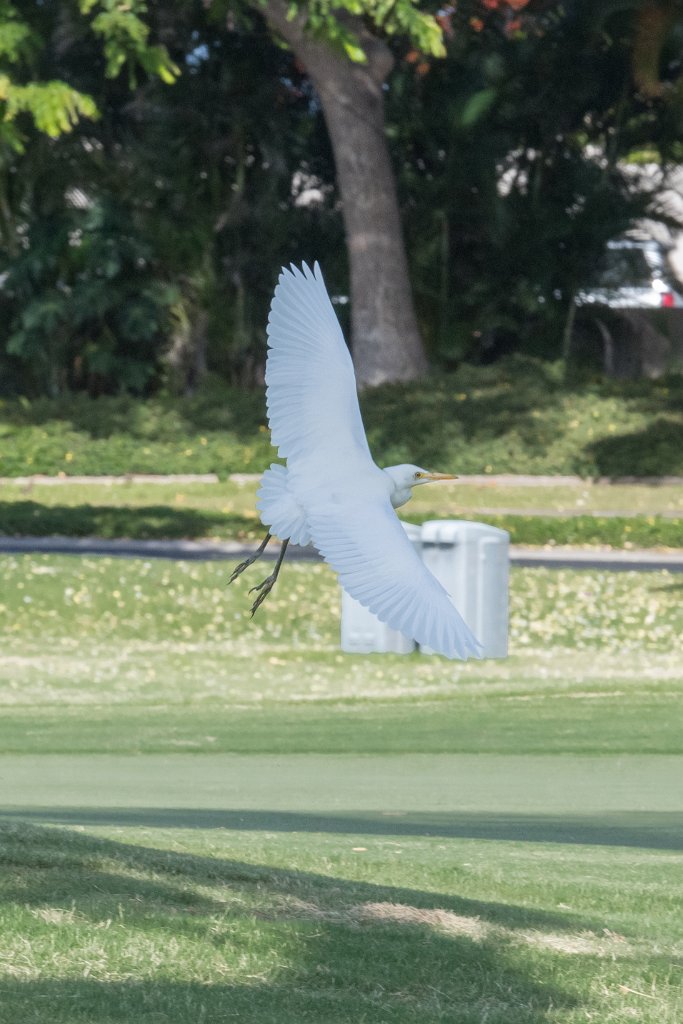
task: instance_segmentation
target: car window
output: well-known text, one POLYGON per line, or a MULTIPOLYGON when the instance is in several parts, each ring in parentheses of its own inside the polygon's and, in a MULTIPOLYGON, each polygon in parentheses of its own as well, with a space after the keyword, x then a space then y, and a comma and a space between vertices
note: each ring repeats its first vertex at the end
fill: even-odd
POLYGON ((653 270, 647 260, 643 251, 639 249, 608 250, 598 264, 596 272, 595 285, 604 288, 635 287, 648 287, 653 277, 658 276, 653 270))

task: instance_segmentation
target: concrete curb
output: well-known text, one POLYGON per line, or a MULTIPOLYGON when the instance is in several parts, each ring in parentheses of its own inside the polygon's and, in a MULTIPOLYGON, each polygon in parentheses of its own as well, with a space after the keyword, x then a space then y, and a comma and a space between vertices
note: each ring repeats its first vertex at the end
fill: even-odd
POLYGON ((121 476, 98 475, 94 476, 61 475, 57 476, 38 474, 20 477, 0 477, 0 486, 7 485, 14 485, 30 488, 34 486, 58 486, 67 484, 108 486, 143 483, 148 484, 194 484, 201 483, 215 484, 220 482, 219 476, 214 473, 207 474, 185 474, 169 475, 147 474, 129 474, 121 476))
MULTIPOLYGON (((465 474, 458 477, 459 485, 541 487, 593 485, 683 486, 683 476, 637 477, 633 476, 613 477, 591 477, 583 478, 577 475, 487 474, 465 474)), ((88 485, 93 484, 108 486, 134 483, 157 484, 191 484, 195 483, 216 484, 221 481, 217 473, 197 474, 140 474, 132 473, 118 476, 104 475, 91 476, 77 475, 55 475, 37 474, 19 477, 0 477, 0 485, 35 486, 56 486, 68 484, 88 485)), ((259 480, 261 473, 231 473, 227 478, 239 485, 259 480)))
POLYGON ((623 550, 592 548, 572 548, 568 547, 534 548, 519 546, 510 546, 510 563, 522 567, 566 568, 579 569, 599 569, 611 571, 656 571, 683 572, 683 551, 660 551, 644 549, 623 550))

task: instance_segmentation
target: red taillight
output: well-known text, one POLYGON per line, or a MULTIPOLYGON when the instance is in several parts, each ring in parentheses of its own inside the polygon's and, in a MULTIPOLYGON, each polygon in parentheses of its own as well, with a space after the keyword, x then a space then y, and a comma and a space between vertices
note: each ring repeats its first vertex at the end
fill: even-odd
POLYGON ((664 307, 671 308, 675 306, 675 298, 673 293, 669 292, 664 292, 661 297, 661 306, 664 307))

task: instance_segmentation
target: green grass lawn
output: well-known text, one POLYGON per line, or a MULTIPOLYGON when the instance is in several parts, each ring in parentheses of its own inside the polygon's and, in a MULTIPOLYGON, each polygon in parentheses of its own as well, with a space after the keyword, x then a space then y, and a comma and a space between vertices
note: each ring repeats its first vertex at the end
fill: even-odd
POLYGON ((65 831, 18 825, 4 830, 2 879, 4 963, 11 967, 0 982, 0 1020, 28 1022, 231 1021, 276 1024, 300 1022, 491 1022, 495 1024, 585 1021, 675 1023, 682 1009, 680 981, 681 918, 672 897, 680 883, 680 864, 668 853, 628 849, 579 848, 383 836, 243 834, 212 830, 65 831))
POLYGON ((263 573, 256 565, 234 587, 225 587, 229 569, 224 563, 8 555, 0 560, 0 627, 2 631, 0 749, 16 751, 322 751, 619 752, 669 753, 680 751, 679 687, 683 646, 682 584, 677 575, 513 569, 511 593, 511 656, 506 660, 462 663, 421 656, 348 656, 338 651, 339 592, 332 572, 325 565, 286 564, 277 589, 252 621, 247 590, 263 573))
POLYGON ((516 570, 511 575, 511 657, 502 661, 454 663, 435 656, 343 656, 338 650, 338 592, 332 575, 323 565, 287 564, 277 589, 252 622, 247 591, 260 572, 228 589, 222 564, 6 555, 0 559, 0 1016, 1 1024, 178 1024, 240 1021, 249 1024, 556 1024, 678 1024, 682 1016, 683 920, 681 916, 683 591, 676 575, 516 570))
MULTIPOLYGON (((606 513, 683 516, 683 485, 663 484, 654 485, 607 483, 579 481, 575 484, 556 483, 530 486, 492 480, 482 483, 440 482, 416 489, 408 507, 424 517, 434 512, 438 515, 481 510, 561 513, 571 515, 606 513)), ((234 478, 208 483, 159 482, 155 483, 124 481, 104 484, 71 482, 67 476, 60 485, 47 485, 35 482, 25 484, 3 483, 1 494, 6 501, 32 500, 48 508, 60 507, 99 506, 134 509, 157 504, 180 510, 186 508, 224 515, 253 516, 259 478, 257 474, 235 474, 234 478)))
POLYGON ((667 852, 627 848, 574 847, 394 836, 248 833, 221 830, 113 829, 68 830, 12 824, 3 830, 0 1021, 27 1024, 230 1021, 252 1024, 327 1024, 445 1022, 463 1024, 575 1024, 593 1019, 605 1024, 677 1024, 682 1008, 680 978, 682 919, 674 896, 680 885, 680 860, 667 852))

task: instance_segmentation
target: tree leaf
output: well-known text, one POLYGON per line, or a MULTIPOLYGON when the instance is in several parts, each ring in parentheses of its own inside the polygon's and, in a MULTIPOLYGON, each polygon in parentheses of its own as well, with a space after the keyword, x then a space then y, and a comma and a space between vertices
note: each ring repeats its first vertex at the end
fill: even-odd
POLYGON ((486 114, 496 100, 498 93, 497 88, 489 87, 475 93, 469 98, 464 107, 460 117, 460 122, 463 127, 468 127, 472 126, 486 114))

